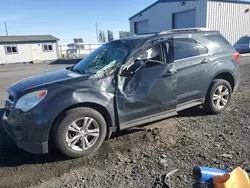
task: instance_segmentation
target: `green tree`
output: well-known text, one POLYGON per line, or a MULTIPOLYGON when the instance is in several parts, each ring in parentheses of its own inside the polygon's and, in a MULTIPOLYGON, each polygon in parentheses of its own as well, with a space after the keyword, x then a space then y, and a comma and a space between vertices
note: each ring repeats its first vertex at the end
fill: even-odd
POLYGON ((105 32, 100 30, 99 33, 99 42, 104 43, 108 42, 107 41, 107 38, 105 34, 105 32))
POLYGON ((125 38, 130 36, 130 32, 126 31, 119 31, 119 38, 122 39, 120 38, 125 38))
POLYGON ((113 32, 109 30, 107 32, 107 37, 109 42, 114 40, 113 32))
POLYGON ((102 42, 103 40, 102 36, 103 37, 102 35, 102 31, 99 31, 99 42, 102 42))

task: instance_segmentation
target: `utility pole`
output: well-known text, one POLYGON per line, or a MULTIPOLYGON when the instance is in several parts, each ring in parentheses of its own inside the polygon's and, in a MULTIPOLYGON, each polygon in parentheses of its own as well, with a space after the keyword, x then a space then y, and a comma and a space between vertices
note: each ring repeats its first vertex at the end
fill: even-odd
POLYGON ((8 35, 8 31, 6 22, 4 22, 6 34, 7 37, 8 35))
POLYGON ((99 43, 99 39, 98 28, 98 24, 96 22, 96 33, 97 39, 97 43, 99 43))

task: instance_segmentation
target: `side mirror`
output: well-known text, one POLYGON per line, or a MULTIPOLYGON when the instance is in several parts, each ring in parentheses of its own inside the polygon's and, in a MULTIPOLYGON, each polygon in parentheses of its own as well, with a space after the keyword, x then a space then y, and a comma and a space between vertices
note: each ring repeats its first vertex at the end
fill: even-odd
POLYGON ((142 61, 143 61, 157 57, 159 54, 158 48, 154 47, 152 48, 151 48, 146 51, 137 58, 137 60, 142 61))

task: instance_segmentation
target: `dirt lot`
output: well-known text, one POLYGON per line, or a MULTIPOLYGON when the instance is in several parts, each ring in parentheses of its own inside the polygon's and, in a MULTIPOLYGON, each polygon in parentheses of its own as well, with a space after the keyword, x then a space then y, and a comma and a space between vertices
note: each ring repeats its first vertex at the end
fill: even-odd
MULTIPOLYGON (((17 148, 0 127, 0 187, 26 187, 33 186, 39 188, 62 187, 74 188, 83 187, 102 187, 106 188, 113 187, 119 188, 126 187, 136 188, 147 187, 167 187, 163 182, 163 175, 175 169, 180 169, 180 171, 166 181, 170 188, 185 187, 192 187, 192 168, 196 165, 215 167, 226 169, 232 169, 238 166, 245 167, 250 167, 250 85, 250 58, 244 58, 241 65, 242 71, 242 78, 240 86, 238 90, 234 95, 230 106, 224 113, 215 116, 206 114, 202 109, 195 108, 181 112, 177 117, 174 117, 148 125, 127 130, 113 136, 110 140, 106 141, 99 151, 91 157, 71 160, 66 159, 57 153, 53 153, 39 156, 27 153, 17 148)), ((16 66, 0 66, 0 103, 3 103, 7 95, 6 90, 9 85, 22 78, 51 69, 66 66, 29 65, 16 66)), ((2 114, 4 109, 0 109, 2 114)))

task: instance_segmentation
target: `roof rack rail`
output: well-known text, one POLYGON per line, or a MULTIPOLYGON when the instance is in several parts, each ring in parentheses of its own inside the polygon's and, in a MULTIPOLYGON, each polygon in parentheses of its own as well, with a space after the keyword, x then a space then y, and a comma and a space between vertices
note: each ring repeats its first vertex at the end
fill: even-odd
POLYGON ((154 34, 155 35, 159 33, 160 32, 150 32, 146 33, 140 33, 138 34, 136 33, 131 36, 135 36, 148 35, 153 35, 154 34))
POLYGON ((182 29, 175 29, 163 31, 159 33, 159 35, 173 33, 177 32, 181 32, 196 31, 211 31, 207 28, 184 28, 182 29))

